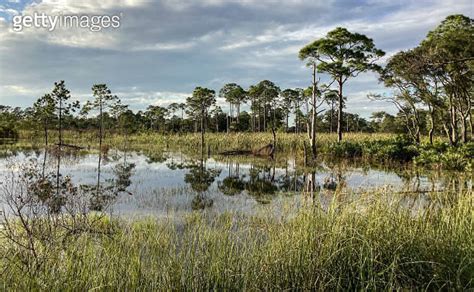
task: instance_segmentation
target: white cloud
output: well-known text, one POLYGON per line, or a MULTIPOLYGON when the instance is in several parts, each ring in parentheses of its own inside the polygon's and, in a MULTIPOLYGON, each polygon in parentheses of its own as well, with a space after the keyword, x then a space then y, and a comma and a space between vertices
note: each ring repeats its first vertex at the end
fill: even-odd
POLYGON ((116 92, 113 92, 126 103, 132 105, 136 109, 143 109, 150 105, 157 105, 165 107, 174 102, 184 102, 186 98, 193 93, 176 92, 164 91, 145 91, 134 89, 129 90, 116 92))
POLYGON ((146 0, 84 0, 80 1, 72 0, 44 0, 38 4, 34 2, 25 8, 25 13, 30 13, 34 11, 40 12, 57 13, 61 12, 65 14, 70 13, 101 13, 108 10, 115 10, 140 7, 143 6, 150 2, 146 0))
MULTIPOLYGON (((363 33, 374 39, 376 45, 387 52, 381 63, 399 50, 413 47, 447 15, 455 13, 473 14, 473 0, 434 0, 420 1, 398 0, 370 0, 356 4, 347 0, 331 1, 293 0, 286 1, 268 0, 95 0, 76 1, 70 0, 46 0, 40 3, 27 5, 22 14, 36 12, 72 14, 113 14, 123 12, 121 29, 92 32, 86 30, 58 30, 50 33, 40 29, 29 29, 19 33, 13 33, 4 13, 0 23, 0 103, 17 101, 17 96, 24 98, 35 98, 52 88, 40 88, 40 84, 48 86, 59 79, 64 79, 71 86, 73 95, 82 99, 90 98, 90 85, 100 80, 112 85, 120 85, 119 95, 136 109, 152 104, 165 105, 175 100, 183 101, 197 84, 218 90, 225 82, 237 82, 246 87, 263 79, 272 80, 282 87, 305 87, 310 81, 309 71, 297 57, 299 48, 338 26, 345 26, 351 31, 363 33)), ((350 97, 351 110, 367 112, 371 107, 378 108, 385 106, 368 102, 365 91, 383 89, 375 77, 363 75, 348 82, 347 93, 350 97)), ((4 3, 0 8, 19 7, 4 3)))
POLYGON ((33 95, 37 94, 43 90, 40 88, 35 88, 32 86, 28 86, 9 84, 10 85, 5 85, 1 86, 3 95, 4 94, 15 95, 33 95))
POLYGON ((20 13, 16 10, 11 8, 5 8, 4 6, 0 5, 0 13, 4 13, 8 15, 13 16, 17 15, 20 13))
POLYGON ((163 0, 162 2, 168 7, 176 10, 180 10, 191 9, 197 6, 202 7, 215 7, 227 5, 232 4, 238 5, 244 7, 255 9, 269 9, 269 7, 276 8, 280 7, 284 7, 284 9, 289 9, 301 6, 311 7, 315 8, 327 6, 334 2, 334 0, 318 1, 296 0, 286 0, 283 5, 281 0, 163 0))
POLYGON ((190 49, 196 45, 196 41, 188 41, 190 42, 185 42, 177 43, 179 42, 160 43, 141 45, 136 46, 131 48, 132 51, 177 51, 190 49))

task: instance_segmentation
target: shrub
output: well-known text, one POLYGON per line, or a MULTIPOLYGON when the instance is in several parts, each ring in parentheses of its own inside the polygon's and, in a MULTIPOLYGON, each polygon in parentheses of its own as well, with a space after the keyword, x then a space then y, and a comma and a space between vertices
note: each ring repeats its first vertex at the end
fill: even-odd
POLYGON ((384 140, 370 141, 364 143, 364 156, 368 158, 383 161, 393 160, 402 161, 411 161, 414 157, 418 155, 418 151, 416 147, 407 139, 401 136, 399 136, 393 139, 384 140))
POLYGON ((15 128, 10 125, 0 125, 0 138, 13 139, 18 139, 19 135, 18 136, 18 132, 15 128))
POLYGON ((328 145, 327 152, 330 156, 340 158, 351 158, 358 157, 362 156, 363 151, 362 150, 362 146, 360 143, 347 141, 344 141, 339 143, 337 142, 333 142, 328 145))

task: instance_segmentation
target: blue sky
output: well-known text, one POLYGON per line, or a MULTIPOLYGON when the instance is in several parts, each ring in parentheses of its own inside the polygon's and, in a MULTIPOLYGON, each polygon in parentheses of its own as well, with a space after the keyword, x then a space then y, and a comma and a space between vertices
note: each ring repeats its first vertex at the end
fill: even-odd
MULTIPOLYGON (((343 26, 351 31, 363 33, 374 39, 377 46, 387 52, 387 58, 398 51, 414 47, 448 15, 459 13, 474 17, 473 0, 433 0, 409 1, 367 0, 363 1, 331 0, 322 1, 308 0, 161 0, 157 1, 143 0, 42 0, 30 1, 0 0, 0 104, 27 107, 41 95, 50 91, 54 81, 65 80, 75 98, 84 100, 90 97, 92 83, 105 83, 133 109, 142 109, 151 104, 165 106, 172 102, 184 100, 196 86, 206 86, 218 91, 224 83, 235 82, 247 87, 264 79, 272 80, 282 88, 307 87, 310 82, 310 72, 297 57, 300 48, 338 26, 343 26), (12 31, 11 17, 17 14, 31 14, 36 11, 52 15, 60 13, 85 15, 122 14, 120 29, 91 32, 85 29, 59 29, 52 32, 31 28, 20 33, 12 31)), ((371 112, 382 110, 395 111, 389 104, 368 101, 367 93, 386 92, 374 74, 364 74, 347 82, 348 111, 368 117, 371 112)))

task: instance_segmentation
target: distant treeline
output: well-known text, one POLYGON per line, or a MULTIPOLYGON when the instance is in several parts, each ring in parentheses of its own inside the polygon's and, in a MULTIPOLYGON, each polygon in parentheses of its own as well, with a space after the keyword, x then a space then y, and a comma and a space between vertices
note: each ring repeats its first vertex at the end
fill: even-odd
POLYGON ((71 96, 63 81, 56 82, 53 91, 41 97, 30 107, 24 109, 0 106, 0 136, 14 138, 19 130, 31 130, 44 131, 46 136, 49 129, 91 130, 101 129, 126 134, 145 131, 169 133, 188 132, 259 132, 273 130, 298 133, 307 132, 312 146, 312 137, 321 132, 337 132, 341 142, 343 132, 370 132, 407 133, 414 143, 420 143, 420 135, 429 135, 431 143, 434 135, 445 135, 452 145, 471 140, 473 133, 472 118, 474 47, 474 32, 473 19, 462 15, 453 15, 446 18, 435 30, 431 31, 418 47, 392 55, 384 67, 378 65, 378 61, 385 53, 375 47, 372 39, 357 33, 352 33, 344 28, 337 28, 326 35, 301 49, 299 56, 301 60, 307 61, 313 77, 313 83, 307 88, 282 89, 273 82, 264 80, 246 89, 235 83, 226 84, 217 92, 211 89, 199 87, 182 103, 173 103, 166 107, 151 105, 145 110, 134 112, 109 90, 105 84, 97 84, 92 87, 94 99, 83 104, 71 101, 71 96), (369 94, 368 98, 387 101, 394 104, 399 111, 395 116, 385 112, 374 112, 369 120, 349 112, 345 107, 348 97, 342 93, 347 79, 356 78, 359 73, 371 71, 379 74, 381 82, 392 92, 388 95, 369 94), (331 83, 319 84, 319 72, 331 76, 331 83), (228 104, 224 109, 216 104, 216 96, 223 98, 228 104), (245 105, 248 110, 240 110, 245 105))
MULTIPOLYGON (((173 113, 169 107, 151 106, 146 110, 134 112, 128 109, 117 116, 111 115, 105 111, 103 115, 104 126, 110 131, 117 133, 133 133, 151 131, 162 133, 200 132, 199 118, 184 115, 184 118, 173 113)), ((401 115, 392 115, 383 111, 373 113, 371 119, 366 119, 356 114, 343 112, 343 126, 345 132, 361 132, 406 133, 405 124, 401 115)), ((263 132, 263 117, 256 114, 256 126, 252 129, 252 112, 240 111, 238 123, 237 116, 230 117, 228 113, 224 112, 218 106, 219 110, 212 110, 206 118, 206 131, 215 132, 225 132, 229 130, 233 132, 263 132)), ((33 116, 30 108, 23 109, 16 107, 0 106, 0 116, 1 124, 0 128, 1 138, 14 138, 17 131, 26 130, 33 130, 40 131, 44 130, 38 119, 33 116)), ((84 131, 89 130, 97 130, 99 126, 99 116, 83 117, 72 114, 65 114, 63 118, 63 129, 84 131)), ((274 116, 267 116, 269 125, 275 125, 279 131, 296 132, 301 133, 307 130, 306 123, 301 122, 307 118, 307 114, 300 113, 298 127, 295 120, 287 127, 282 108, 277 108, 274 116)), ((328 110, 318 118, 318 130, 329 133, 336 131, 336 123, 337 115, 335 111, 328 110)), ((49 130, 57 128, 52 119, 49 130)))

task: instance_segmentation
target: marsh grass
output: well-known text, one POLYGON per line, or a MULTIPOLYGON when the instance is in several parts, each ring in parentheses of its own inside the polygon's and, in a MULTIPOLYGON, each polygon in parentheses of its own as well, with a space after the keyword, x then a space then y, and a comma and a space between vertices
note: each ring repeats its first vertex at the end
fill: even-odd
MULTIPOLYGON (((318 157, 324 159, 361 159, 375 163, 409 163, 413 162, 418 166, 425 168, 448 170, 473 171, 474 143, 471 142, 457 147, 449 147, 447 142, 438 137, 432 146, 427 141, 426 136, 420 145, 414 145, 409 139, 392 134, 376 133, 346 133, 342 143, 338 143, 336 134, 318 133, 317 138, 318 157)), ((117 134, 108 134, 103 142, 107 147, 123 149, 125 145, 133 150, 158 153, 171 149, 180 151, 188 155, 193 156, 200 154, 200 133, 191 133, 163 134, 150 132, 148 133, 138 133, 128 136, 117 134)), ((215 155, 228 150, 254 150, 272 142, 272 133, 206 133, 204 154, 215 155)), ((297 157, 299 164, 303 164, 304 158, 304 144, 307 139, 307 134, 277 133, 277 155, 284 156, 292 155, 297 157)), ((64 143, 78 145, 92 150, 97 148, 98 138, 96 132, 86 131, 82 132, 74 131, 64 131, 64 143)), ((20 139, 15 147, 34 148, 41 147, 42 138, 33 132, 24 131, 20 133, 20 139)), ((55 133, 51 132, 50 141, 55 141, 55 133)))
MULTIPOLYGON (((115 147, 119 147, 126 144, 135 146, 144 145, 153 145, 157 147, 163 147, 177 145, 184 147, 191 147, 195 148, 200 146, 200 133, 187 133, 165 134, 149 132, 145 133, 138 133, 127 136, 119 134, 107 134, 105 141, 115 147)), ((221 151, 235 149, 251 149, 260 147, 272 142, 272 135, 270 132, 266 133, 253 133, 241 132, 239 133, 206 133, 206 144, 210 146, 212 150, 217 150, 221 151)), ((90 131, 64 131, 64 142, 70 144, 76 143, 84 146, 98 144, 98 138, 97 133, 90 131)), ((303 141, 307 140, 307 134, 277 133, 277 145, 280 150, 303 149, 303 141)), ((348 141, 356 142, 382 140, 393 138, 394 134, 366 133, 347 133, 344 138, 348 141)), ((20 133, 20 140, 35 144, 42 142, 42 136, 30 131, 24 131, 20 133)), ((322 145, 328 143, 337 141, 337 136, 334 134, 322 133, 318 135, 318 142, 322 145)), ((50 132, 49 141, 56 141, 56 133, 50 132)))
POLYGON ((317 201, 306 198, 302 207, 296 214, 276 216, 267 210, 253 216, 231 213, 212 215, 206 212, 194 212, 181 220, 148 218, 136 220, 108 219, 103 221, 103 228, 115 231, 106 235, 99 233, 84 233, 53 250, 48 250, 47 263, 39 270, 25 277, 24 265, 10 256, 16 252, 15 245, 2 239, 0 254, 0 290, 48 290, 53 291, 76 290, 140 290, 144 291, 225 289, 230 290, 271 290, 290 289, 295 290, 372 289, 428 289, 474 289, 474 229, 474 197, 472 193, 433 193, 426 199, 430 203, 421 209, 408 208, 406 203, 407 197, 381 191, 369 193, 341 200, 336 195, 328 208, 321 208, 317 201))

